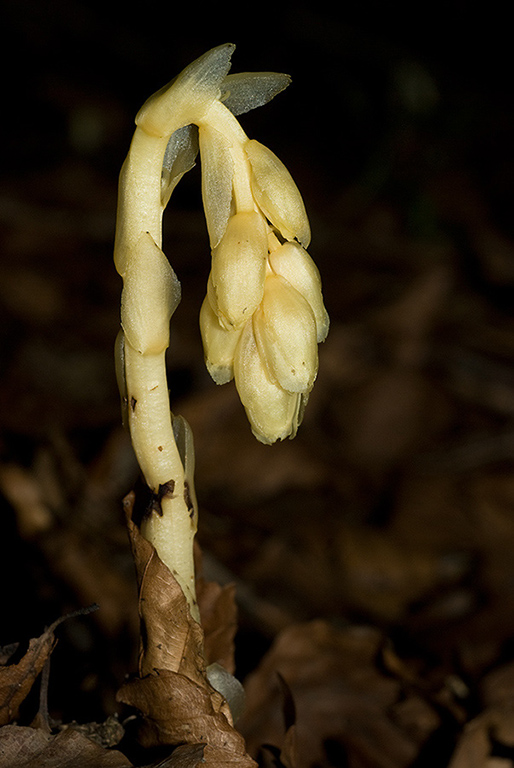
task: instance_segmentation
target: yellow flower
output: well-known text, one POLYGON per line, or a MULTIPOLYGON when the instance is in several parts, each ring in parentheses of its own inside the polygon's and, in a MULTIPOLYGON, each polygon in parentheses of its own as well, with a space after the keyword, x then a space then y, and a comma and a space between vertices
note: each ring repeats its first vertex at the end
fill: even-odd
POLYGON ((269 255, 269 262, 272 270, 283 278, 307 300, 314 314, 316 323, 318 343, 323 342, 328 334, 329 326, 329 318, 323 302, 320 274, 314 262, 305 249, 295 242, 285 242, 276 249, 271 251, 269 255))
POLYGON ((244 148, 252 168, 252 176, 251 180, 254 197, 261 210, 287 241, 296 239, 307 248, 310 242, 310 227, 302 197, 291 175, 280 159, 269 149, 255 140, 248 140, 244 148))
POLYGON ((261 302, 263 295, 268 251, 267 244, 267 232, 264 216, 255 211, 237 213, 229 219, 226 230, 218 246, 213 250, 212 259, 211 281, 215 296, 214 308, 222 326, 228 330, 239 330, 252 315, 261 302))
POLYGON ((304 393, 310 391, 316 377, 318 365, 316 326, 314 315, 308 301, 282 277, 271 274, 266 278, 263 300, 253 318, 253 327, 258 349, 270 379, 288 392, 304 393))
POLYGON ((237 346, 234 362, 234 370, 236 386, 254 435, 259 441, 270 444, 288 437, 294 437, 300 420, 303 407, 303 396, 298 393, 290 393, 270 380, 258 350, 253 331, 252 322, 248 322, 243 330, 237 346))
POLYGON ((213 380, 220 385, 228 382, 234 377, 234 357, 237 344, 241 335, 241 330, 231 331, 222 327, 212 307, 208 297, 205 297, 200 312, 200 326, 204 347, 206 367, 213 380))

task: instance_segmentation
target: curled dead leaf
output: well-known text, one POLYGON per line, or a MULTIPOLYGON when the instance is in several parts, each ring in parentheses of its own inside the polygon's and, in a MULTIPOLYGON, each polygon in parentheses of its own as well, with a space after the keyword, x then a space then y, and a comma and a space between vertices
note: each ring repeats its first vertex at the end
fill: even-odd
MULTIPOLYGON (((18 709, 25 699, 43 668, 56 644, 55 633, 57 626, 67 619, 77 615, 85 615, 97 609, 98 605, 93 605, 88 608, 60 617, 54 622, 37 638, 32 638, 29 643, 28 649, 19 662, 0 667, 0 725, 6 725, 16 718, 18 709)), ((18 648, 14 644, 13 649, 18 648)))
POLYGON ((52 624, 40 637, 31 639, 27 651, 18 663, 5 666, 0 668, 0 725, 6 725, 16 718, 20 706, 25 699, 42 670, 54 647, 56 642, 54 634, 55 624, 52 624))
MULTIPOLYGON (((139 677, 126 682, 118 693, 118 700, 137 709, 142 714, 141 743, 147 747, 163 744, 205 745, 203 759, 205 764, 214 768, 233 765, 239 768, 250 768, 256 764, 247 754, 242 736, 233 728, 230 710, 222 695, 211 686, 207 678, 203 628, 192 618, 185 596, 169 569, 162 563, 153 546, 141 534, 132 517, 136 494, 130 493, 125 500, 128 529, 136 568, 139 596, 139 609, 142 629, 139 665, 139 677)), ((212 653, 232 663, 230 650, 233 639, 233 613, 225 604, 231 604, 231 590, 208 589, 204 584, 204 612, 209 618, 212 653), (216 629, 216 615, 231 615, 230 621, 222 621, 219 635, 216 629)))
POLYGON ((220 694, 204 685, 200 685, 183 675, 166 670, 160 670, 142 679, 136 678, 125 684, 119 694, 119 700, 138 709, 144 716, 145 723, 140 736, 141 743, 146 747, 162 744, 205 744, 204 761, 210 768, 234 765, 238 768, 252 768, 256 765, 247 754, 243 737, 232 727, 227 706, 220 694))

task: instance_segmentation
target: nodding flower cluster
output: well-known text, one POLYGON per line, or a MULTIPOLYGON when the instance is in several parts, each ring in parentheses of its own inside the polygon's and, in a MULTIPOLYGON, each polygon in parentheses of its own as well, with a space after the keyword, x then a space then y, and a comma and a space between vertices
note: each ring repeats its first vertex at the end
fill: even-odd
POLYGON ((323 303, 319 273, 307 250, 310 240, 310 228, 302 198, 289 172, 272 151, 246 135, 235 117, 269 101, 291 82, 288 75, 266 72, 228 75, 234 45, 225 43, 209 51, 187 67, 174 80, 147 100, 136 117, 137 130, 122 175, 115 249, 116 266, 125 279, 122 318, 125 343, 144 355, 162 351, 169 343, 169 320, 180 299, 180 286, 161 249, 161 218, 172 192, 184 174, 194 166, 198 151, 201 157, 202 195, 212 254, 212 264, 206 296, 199 316, 207 368, 215 382, 222 385, 233 378, 256 438, 268 444, 295 434, 318 369, 317 344, 326 338, 329 322, 323 303))
MULTIPOLYGON (((302 198, 290 174, 274 153, 257 141, 248 139, 231 112, 233 95, 230 76, 222 83, 227 90, 209 110, 198 128, 202 163, 202 192, 212 251, 212 265, 205 299, 201 308, 200 323, 207 368, 216 383, 224 384, 233 378, 255 436, 265 444, 295 435, 318 370, 317 344, 326 338, 330 322, 323 301, 319 272, 306 249, 310 241, 310 228, 302 198)), ((267 74, 252 76, 266 78, 268 100, 290 82, 286 75, 267 74)))

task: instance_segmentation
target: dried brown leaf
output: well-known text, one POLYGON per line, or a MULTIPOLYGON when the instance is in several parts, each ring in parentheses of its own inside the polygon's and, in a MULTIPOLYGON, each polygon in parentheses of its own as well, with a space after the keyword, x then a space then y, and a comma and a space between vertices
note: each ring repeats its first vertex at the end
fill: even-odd
POLYGON ((60 768, 130 768, 132 765, 126 757, 118 751, 106 750, 85 736, 71 728, 64 730, 54 736, 40 729, 7 725, 0 729, 0 768, 60 768))
POLYGON ((281 761, 286 768, 295 768, 299 765, 298 748, 298 742, 296 730, 296 725, 291 725, 287 730, 285 734, 284 741, 281 751, 280 756, 281 761))
POLYGON ((205 748, 204 744, 194 745, 196 744, 189 744, 179 746, 173 750, 172 755, 154 767, 157 768, 195 768, 204 763, 203 759, 205 748))
POLYGON ((227 706, 220 694, 198 684, 184 676, 167 670, 161 670, 142 679, 134 679, 121 688, 119 699, 134 707, 145 714, 146 726, 141 739, 144 746, 181 743, 196 744, 201 743, 206 744, 204 759, 206 764, 215 768, 227 765, 233 765, 239 768, 251 768, 255 765, 246 753, 243 737, 233 729, 227 717, 227 706))
MULTIPOLYGON (((49 657, 56 643, 54 632, 58 625, 67 619, 79 615, 86 615, 91 612, 97 610, 98 606, 94 604, 89 607, 60 617, 55 621, 37 638, 32 638, 29 643, 28 649, 19 662, 6 666, 0 667, 0 726, 9 724, 16 716, 19 707, 25 699, 49 657)), ((15 649, 16 645, 10 647, 15 649)))
POLYGON ((20 706, 30 691, 52 651, 56 642, 54 632, 56 624, 54 622, 40 637, 31 639, 27 651, 19 662, 0 668, 0 725, 6 725, 16 718, 20 706))
POLYGON ((282 746, 284 765, 288 760, 293 768, 309 768, 313 765, 326 765, 324 743, 335 742, 347 753, 350 765, 372 765, 376 768, 400 768, 411 765, 422 743, 439 724, 438 716, 427 703, 425 714, 432 714, 424 731, 413 734, 411 728, 405 729, 394 716, 394 708, 402 694, 402 685, 379 670, 376 662, 383 640, 381 633, 375 629, 363 627, 334 628, 322 620, 289 627, 281 633, 259 667, 246 682, 247 708, 239 725, 247 740, 250 753, 256 752, 263 743, 282 746), (297 715, 293 731, 284 738, 283 687, 279 683, 277 672, 285 679, 293 697, 297 715))
POLYGON ((237 606, 235 600, 235 587, 232 583, 224 586, 200 578, 197 582, 197 594, 204 637, 204 652, 207 664, 218 663, 233 675, 235 670, 234 651, 234 640, 237 629, 237 606))
POLYGON ((502 746, 512 749, 514 742, 514 734, 513 719, 514 711, 512 705, 499 707, 489 707, 466 725, 460 738, 448 768, 492 768, 497 765, 510 765, 511 761, 500 762, 500 758, 493 756, 494 742, 499 742, 502 746))

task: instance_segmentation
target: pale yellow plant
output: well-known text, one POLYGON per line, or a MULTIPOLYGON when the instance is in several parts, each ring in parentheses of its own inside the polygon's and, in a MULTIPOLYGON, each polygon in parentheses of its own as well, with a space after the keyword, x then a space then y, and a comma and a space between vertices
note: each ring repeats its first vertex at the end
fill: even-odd
POLYGON ((170 320, 180 301, 180 284, 162 249, 162 214, 177 183, 193 166, 199 150, 201 158, 202 195, 212 254, 212 266, 200 319, 207 368, 215 382, 221 385, 233 378, 256 438, 268 444, 295 434, 318 369, 317 345, 328 333, 328 317, 324 307, 318 270, 306 250, 310 241, 310 228, 302 198, 288 171, 272 151, 247 137, 235 116, 269 101, 289 84, 289 76, 275 73, 246 73, 228 76, 234 45, 226 44, 213 49, 191 64, 169 84, 148 99, 136 117, 136 129, 121 173, 114 258, 117 270, 123 278, 120 333, 117 341, 118 379, 131 438, 141 470, 154 498, 141 530, 151 542, 184 591, 194 617, 198 619, 194 581, 193 540, 198 522, 193 482, 194 455, 191 431, 185 420, 170 413, 165 361, 170 320))

